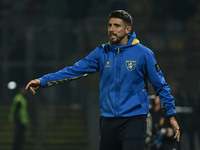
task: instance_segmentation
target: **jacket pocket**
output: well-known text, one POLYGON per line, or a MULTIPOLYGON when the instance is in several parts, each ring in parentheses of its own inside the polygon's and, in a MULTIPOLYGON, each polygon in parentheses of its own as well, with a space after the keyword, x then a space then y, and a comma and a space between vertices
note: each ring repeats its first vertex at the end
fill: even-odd
POLYGON ((110 113, 110 104, 111 106, 110 102, 111 103, 108 99, 108 93, 106 92, 102 92, 100 96, 100 107, 101 113, 105 114, 110 113))
POLYGON ((148 93, 147 93, 146 89, 142 89, 144 90, 138 92, 137 94, 141 104, 143 104, 147 102, 148 98, 146 97, 148 97, 148 93))
POLYGON ((121 106, 120 109, 121 113, 124 114, 128 114, 132 112, 134 112, 135 109, 140 108, 141 108, 141 102, 139 97, 137 93, 132 93, 127 95, 125 94, 120 95, 123 97, 121 97, 122 99, 120 106, 121 106))

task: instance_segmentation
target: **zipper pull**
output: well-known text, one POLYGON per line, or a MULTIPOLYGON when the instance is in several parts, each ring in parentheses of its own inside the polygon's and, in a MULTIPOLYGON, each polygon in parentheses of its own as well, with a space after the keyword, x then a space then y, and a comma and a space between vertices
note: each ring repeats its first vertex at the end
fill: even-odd
POLYGON ((120 49, 118 47, 117 53, 120 53, 120 49))

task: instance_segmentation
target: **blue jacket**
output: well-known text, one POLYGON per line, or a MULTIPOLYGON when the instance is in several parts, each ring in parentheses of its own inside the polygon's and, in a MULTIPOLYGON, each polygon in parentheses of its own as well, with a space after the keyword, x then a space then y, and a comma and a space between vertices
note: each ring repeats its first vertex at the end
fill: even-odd
POLYGON ((147 90, 147 85, 148 81, 152 84, 155 91, 159 95, 160 99, 163 103, 163 107, 168 115, 176 114, 175 110, 174 99, 171 94, 169 85, 166 82, 160 69, 157 64, 155 59, 154 54, 151 50, 139 43, 139 41, 136 37, 135 32, 128 34, 129 42, 125 45, 116 46, 110 43, 104 44, 100 46, 95 49, 85 58, 77 62, 71 67, 67 67, 55 73, 51 73, 44 76, 40 78, 42 88, 62 83, 82 77, 88 76, 90 73, 99 72, 100 94, 100 104, 101 116, 108 117, 126 117, 144 114, 148 114, 149 108, 149 102, 147 90))

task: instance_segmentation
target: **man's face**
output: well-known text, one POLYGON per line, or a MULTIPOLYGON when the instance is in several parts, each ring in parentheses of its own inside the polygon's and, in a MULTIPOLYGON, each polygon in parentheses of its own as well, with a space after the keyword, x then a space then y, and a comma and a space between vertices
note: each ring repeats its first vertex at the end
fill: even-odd
POLYGON ((127 44, 127 35, 130 31, 131 30, 131 26, 127 26, 127 25, 122 19, 118 18, 110 18, 109 22, 108 23, 108 35, 110 42, 116 45, 127 44))

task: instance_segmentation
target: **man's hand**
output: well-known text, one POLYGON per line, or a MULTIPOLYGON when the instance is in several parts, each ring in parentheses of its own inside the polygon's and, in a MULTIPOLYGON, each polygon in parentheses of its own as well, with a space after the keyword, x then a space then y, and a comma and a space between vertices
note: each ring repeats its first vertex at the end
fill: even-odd
POLYGON ((39 88, 41 84, 40 80, 38 79, 33 79, 35 80, 31 80, 26 86, 25 90, 31 89, 29 90, 33 93, 31 94, 36 94, 35 90, 39 88))
POLYGON ((170 123, 175 132, 175 133, 174 139, 178 139, 177 140, 178 143, 180 139, 180 135, 179 126, 175 117, 170 117, 170 123))

